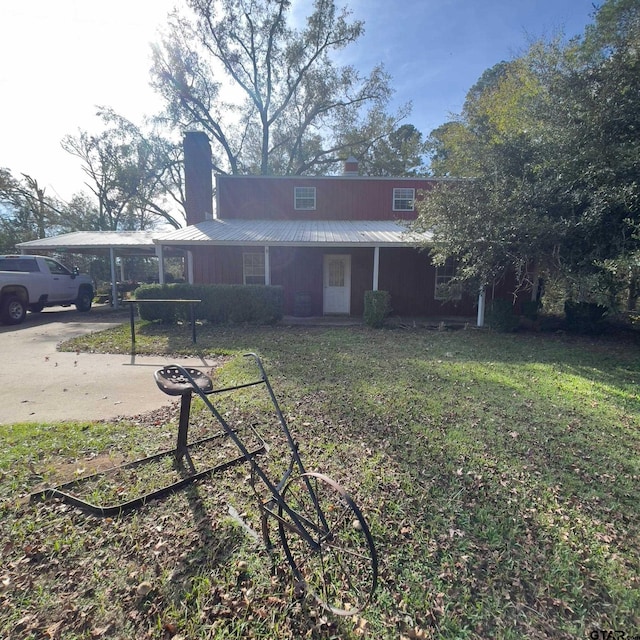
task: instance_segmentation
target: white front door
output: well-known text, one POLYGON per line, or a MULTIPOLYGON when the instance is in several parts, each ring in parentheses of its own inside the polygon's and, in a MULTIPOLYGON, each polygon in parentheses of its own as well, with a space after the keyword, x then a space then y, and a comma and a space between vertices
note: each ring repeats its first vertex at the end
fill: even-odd
POLYGON ((323 312, 326 314, 350 314, 351 275, 351 255, 341 255, 327 254, 324 256, 323 283, 323 312))

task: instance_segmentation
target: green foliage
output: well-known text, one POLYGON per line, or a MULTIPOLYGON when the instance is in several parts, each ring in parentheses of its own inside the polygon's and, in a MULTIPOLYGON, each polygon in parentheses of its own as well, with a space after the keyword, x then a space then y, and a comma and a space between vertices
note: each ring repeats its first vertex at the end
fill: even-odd
MULTIPOLYGON (((106 519, 90 517, 57 502, 29 503, 29 492, 75 478, 78 471, 105 465, 110 455, 133 459, 172 445, 178 419, 178 407, 108 422, 4 425, 0 449, 0 544, 4 561, 0 637, 47 637, 71 602, 83 615, 65 615, 62 638, 86 638, 91 630, 113 638, 182 637, 196 640, 256 637, 283 640, 303 638, 453 640, 467 639, 590 638, 596 629, 638 631, 640 604, 640 510, 640 418, 638 410, 639 343, 575 336, 431 330, 374 331, 358 327, 203 327, 198 336, 198 352, 211 363, 213 354, 236 355, 252 350, 261 355, 308 469, 325 473, 344 485, 366 516, 378 548, 381 578, 375 601, 356 618, 336 619, 301 595, 279 546, 277 521, 271 520, 272 556, 227 520, 230 503, 259 535, 260 518, 246 464, 226 470, 128 515, 106 519), (142 599, 137 588, 145 584, 153 589, 142 599)), ((274 426, 267 419, 263 402, 246 393, 240 403, 224 394, 209 397, 234 419, 256 427, 272 448, 258 463, 286 467, 274 426)), ((140 341, 140 353, 193 354, 194 346, 186 339, 175 352, 176 327, 146 325, 166 337, 163 343, 140 341)), ((196 440, 216 432, 209 413, 194 398, 190 434, 196 440)), ((212 372, 218 388, 238 379, 243 365, 227 359, 212 372)), ((102 351, 115 329, 74 339, 73 349, 102 351)))
MULTIPOLYGON (((388 136, 379 137, 374 143, 362 145, 360 132, 354 132, 352 153, 358 159, 360 174, 366 176, 417 176, 426 175, 425 156, 427 152, 427 148, 421 133, 414 125, 405 124, 390 132, 388 136)), ((390 124, 381 122, 378 128, 382 133, 390 124)), ((372 126, 372 136, 376 129, 372 126)))
POLYGON ((526 318, 530 320, 536 320, 541 309, 542 305, 540 301, 534 300, 527 300, 522 303, 522 315, 526 318))
POLYGON ((568 331, 583 334, 600 334, 604 329, 604 319, 608 311, 607 307, 596 303, 586 302, 575 302, 567 300, 564 305, 566 320, 566 327, 568 331))
MULTIPOLYGON (((160 285, 143 285, 136 290, 136 299, 199 299, 203 301, 195 306, 196 318, 215 324, 274 324, 282 318, 283 310, 283 294, 282 287, 254 285, 194 285, 180 283, 160 285)), ((183 304, 160 303, 140 305, 140 317, 145 320, 167 323, 174 323, 179 320, 188 321, 190 312, 189 305, 183 304)))
POLYGON ((385 319, 389 314, 391 310, 391 301, 390 292, 378 290, 376 291, 371 290, 365 292, 364 303, 364 312, 363 317, 365 324, 373 328, 381 328, 384 324, 385 319))
MULTIPOLYGON (((604 266, 625 265, 640 247, 640 183, 637 178, 640 153, 640 111, 636 105, 640 89, 640 4, 634 0, 607 0, 596 10, 595 24, 587 28, 585 40, 539 42, 532 45, 525 55, 487 70, 469 92, 461 115, 438 128, 430 135, 431 167, 436 175, 467 178, 428 192, 419 207, 418 228, 433 230, 436 254, 459 257, 462 267, 458 275, 477 286, 489 285, 508 270, 516 274, 520 286, 532 281, 532 272, 547 278, 574 280, 598 275, 611 288, 610 299, 619 294, 620 283, 608 278, 604 266)), ((635 274, 628 269, 621 279, 628 289, 635 274)))
POLYGON ((485 319, 491 328, 500 332, 513 332, 518 328, 519 320, 514 311, 513 304, 508 300, 502 299, 498 299, 491 302, 485 315, 485 319))

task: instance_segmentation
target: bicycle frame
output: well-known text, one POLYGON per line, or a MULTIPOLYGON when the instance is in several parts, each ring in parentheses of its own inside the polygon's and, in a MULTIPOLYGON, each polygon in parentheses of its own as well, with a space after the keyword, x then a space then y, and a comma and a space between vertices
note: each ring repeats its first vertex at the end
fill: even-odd
POLYGON ((257 475, 271 493, 271 499, 260 503, 263 520, 263 537, 267 548, 271 548, 265 524, 266 515, 270 515, 287 528, 296 530, 315 552, 320 548, 319 543, 314 539, 300 516, 288 506, 281 492, 288 480, 296 469, 303 478, 323 527, 327 530, 328 526, 298 451, 298 446, 292 436, 260 359, 256 353, 245 353, 244 357, 253 358, 260 374, 260 379, 238 385, 214 390, 207 393, 203 392, 188 371, 179 365, 173 365, 192 385, 194 393, 197 394, 220 424, 227 435, 234 443, 251 466, 252 474, 257 475), (219 412, 207 396, 228 391, 264 384, 275 409, 278 420, 291 452, 291 458, 288 469, 276 485, 256 462, 256 455, 251 453, 236 432, 219 412), (293 520, 293 525, 285 520, 271 508, 277 505, 293 520))
POLYGON ((102 516, 118 514, 145 504, 150 500, 172 493, 199 479, 245 461, 249 462, 251 470, 251 486, 256 496, 261 517, 262 535, 267 551, 273 548, 269 535, 269 515, 276 520, 283 549, 295 577, 323 608, 337 615, 354 615, 369 602, 376 588, 378 574, 377 555, 371 532, 360 510, 346 491, 335 481, 321 473, 307 472, 259 356, 254 353, 245 353, 244 357, 253 359, 259 374, 258 379, 214 390, 212 380, 200 370, 173 364, 156 371, 154 375, 159 388, 169 395, 181 396, 178 435, 175 448, 77 479, 49 489, 43 489, 31 495, 31 499, 59 498, 82 509, 102 516), (272 480, 258 461, 258 456, 269 449, 253 423, 233 429, 208 396, 264 384, 291 453, 287 466, 280 480, 272 480), (78 495, 75 489, 84 483, 100 482, 103 477, 112 477, 166 458, 173 458, 174 469, 181 474, 179 480, 127 501, 109 505, 98 505, 78 495), (213 435, 189 443, 188 432, 192 394, 198 395, 220 426, 213 435), (219 441, 225 453, 231 453, 230 459, 198 471, 190 455, 191 447, 207 446, 212 441, 219 441), (267 495, 256 490, 256 475, 267 489, 267 495), (355 542, 350 534, 353 530, 362 532, 362 536, 355 542), (351 606, 343 606, 344 584, 350 600, 345 601, 351 606), (248 430, 255 438, 255 442, 243 434, 248 430), (338 571, 328 572, 327 565, 334 565, 338 571))

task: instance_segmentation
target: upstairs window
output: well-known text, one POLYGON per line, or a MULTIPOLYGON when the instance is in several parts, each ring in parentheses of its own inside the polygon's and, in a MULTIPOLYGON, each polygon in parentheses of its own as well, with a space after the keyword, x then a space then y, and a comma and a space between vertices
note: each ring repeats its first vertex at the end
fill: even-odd
POLYGON ((460 300, 462 296, 460 287, 457 285, 451 285, 451 281, 457 273, 457 263, 455 259, 451 258, 447 258, 444 265, 436 266, 436 272, 435 291, 434 298, 437 300, 447 301, 454 300, 460 300))
POLYGON ((294 202, 295 210, 316 210, 316 187, 294 187, 294 202))
POLYGON ((415 189, 411 188, 393 188, 393 211, 413 211, 414 209, 415 189))
POLYGON ((257 253, 243 253, 243 283, 246 285, 265 285, 265 257, 264 252, 257 253))

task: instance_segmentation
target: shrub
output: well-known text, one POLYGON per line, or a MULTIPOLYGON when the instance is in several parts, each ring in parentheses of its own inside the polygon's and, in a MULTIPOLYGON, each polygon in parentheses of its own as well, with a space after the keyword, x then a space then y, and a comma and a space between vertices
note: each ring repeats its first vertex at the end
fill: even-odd
MULTIPOLYGON (((136 299, 200 299, 201 303, 195 305, 196 319, 209 321, 213 324, 240 324, 244 323, 267 324, 276 324, 283 316, 283 295, 281 287, 257 285, 194 285, 179 283, 180 284, 144 285, 136 290, 136 299)), ((180 320, 187 321, 190 317, 189 305, 164 303, 140 305, 140 317, 148 321, 158 320, 164 323, 170 323, 180 320)))
POLYGON ((583 334, 598 334, 603 331, 605 324, 604 318, 608 311, 607 307, 599 304, 586 302, 575 302, 566 300, 564 306, 566 321, 566 327, 568 331, 583 334))
MULTIPOLYGON (((145 320, 159 321, 165 324, 175 323, 180 315, 182 319, 182 312, 188 313, 188 307, 181 309, 179 304, 174 305, 166 303, 158 303, 156 304, 146 304, 138 306, 140 317, 145 320)), ((143 285, 136 290, 135 295, 135 299, 166 299, 188 297, 192 297, 177 295, 170 285, 143 285)))
POLYGON ((364 320, 367 325, 373 328, 382 328, 385 319, 391 311, 390 299, 390 295, 388 291, 372 291, 365 291, 364 308, 364 320))
POLYGON ((486 319, 491 328, 499 332, 513 332, 518 328, 519 320, 514 313, 514 309, 512 304, 509 300, 501 299, 495 299, 489 306, 486 315, 486 319))
POLYGON ((537 300, 527 300, 522 303, 522 315, 526 318, 532 321, 538 319, 538 314, 542 307, 542 303, 537 300))

